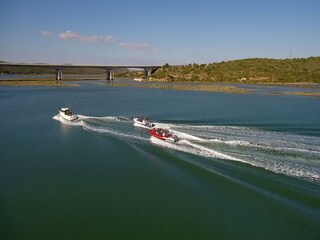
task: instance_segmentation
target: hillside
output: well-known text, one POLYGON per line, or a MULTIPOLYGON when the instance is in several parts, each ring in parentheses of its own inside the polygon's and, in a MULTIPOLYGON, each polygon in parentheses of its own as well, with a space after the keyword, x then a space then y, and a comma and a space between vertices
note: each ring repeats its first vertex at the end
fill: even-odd
MULTIPOLYGON (((287 59, 276 59, 256 58, 230 61, 217 63, 205 64, 191 64, 183 66, 171 66, 167 64, 158 69, 150 79, 154 81, 179 82, 218 82, 269 83, 290 83, 297 82, 320 83, 320 57, 309 57, 311 58, 287 59)), ((119 75, 119 77, 143 77, 143 72, 127 72, 129 73, 119 75)))
MULTIPOLYGON (((206 82, 259 83, 291 83, 295 82, 320 83, 320 57, 311 57, 309 58, 287 59, 276 59, 256 58, 230 61, 224 62, 205 64, 192 64, 181 66, 171 66, 167 64, 158 69, 149 80, 155 81, 178 82, 206 82)), ((13 74, 54 74, 55 70, 42 67, 0 67, 0 73, 13 74)), ((63 70, 63 74, 105 74, 105 69, 79 68, 67 68, 63 70)), ((117 69, 116 77, 129 78, 139 78, 143 77, 143 71, 128 71, 125 69, 117 69)))

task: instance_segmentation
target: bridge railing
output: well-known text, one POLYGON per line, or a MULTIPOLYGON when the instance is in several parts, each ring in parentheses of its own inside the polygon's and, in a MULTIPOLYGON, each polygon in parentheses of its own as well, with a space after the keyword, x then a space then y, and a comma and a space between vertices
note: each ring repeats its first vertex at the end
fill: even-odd
POLYGON ((161 67, 160 65, 83 65, 55 64, 44 64, 40 63, 38 64, 16 63, 10 63, 2 62, 1 61, 0 66, 5 67, 35 67, 48 68, 55 69, 56 81, 62 81, 62 73, 63 69, 68 68, 86 68, 105 69, 106 71, 106 79, 109 80, 113 80, 114 78, 114 70, 117 69, 123 68, 132 69, 139 69, 139 68, 144 70, 144 76, 146 79, 150 77, 155 71, 157 69, 161 67))

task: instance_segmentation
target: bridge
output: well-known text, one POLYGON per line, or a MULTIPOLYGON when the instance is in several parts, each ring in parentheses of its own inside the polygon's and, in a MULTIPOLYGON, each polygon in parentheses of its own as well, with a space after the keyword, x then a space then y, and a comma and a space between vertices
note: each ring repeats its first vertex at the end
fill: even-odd
POLYGON ((147 79, 159 68, 162 66, 154 65, 151 66, 147 65, 77 65, 61 64, 55 65, 57 64, 36 64, 18 63, 14 63, 0 62, 0 66, 7 67, 39 67, 55 69, 56 81, 61 81, 62 77, 63 69, 68 68, 86 68, 101 69, 105 69, 106 73, 106 79, 109 80, 113 80, 114 78, 114 70, 117 69, 124 69, 122 68, 131 69, 143 69, 144 71, 144 78, 147 79))

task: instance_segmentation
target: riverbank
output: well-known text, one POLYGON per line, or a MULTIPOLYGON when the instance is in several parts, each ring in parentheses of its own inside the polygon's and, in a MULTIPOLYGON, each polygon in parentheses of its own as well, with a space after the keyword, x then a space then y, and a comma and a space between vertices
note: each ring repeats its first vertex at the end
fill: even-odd
POLYGON ((299 83, 289 84, 249 84, 241 83, 243 84, 223 83, 214 84, 212 83, 195 83, 185 82, 175 83, 153 82, 133 82, 117 83, 113 82, 112 86, 117 87, 126 87, 149 88, 154 88, 170 90, 194 91, 203 92, 217 92, 235 94, 254 94, 257 88, 263 89, 272 88, 267 91, 270 95, 283 95, 281 94, 290 95, 306 96, 315 97, 320 97, 320 84, 299 83), (285 87, 289 89, 297 89, 293 91, 279 91, 279 89, 271 90, 275 87, 285 87), (305 89, 305 91, 299 91, 299 89, 305 89))
MULTIPOLYGON (((201 82, 223 83, 228 82, 236 84, 236 83, 255 84, 263 84, 267 83, 274 84, 289 84, 298 82, 315 83, 320 83, 320 57, 311 57, 307 58, 283 59, 252 58, 203 64, 199 64, 195 63, 186 65, 172 65, 166 64, 155 71, 150 79, 151 81, 174 82, 201 82)), ((132 78, 139 78, 143 77, 143 72, 131 71, 127 71, 129 72, 116 74, 115 77, 132 78)))
POLYGON ((76 84, 69 83, 71 81, 67 81, 68 83, 62 82, 58 82, 54 80, 27 80, 23 79, 25 80, 1 80, 0 82, 0 86, 48 86, 52 87, 67 86, 78 86, 80 85, 76 84))
POLYGON ((276 95, 292 95, 305 96, 316 97, 320 97, 320 92, 274 92, 271 94, 276 95))
MULTIPOLYGON (((239 83, 235 84, 230 82, 224 83, 200 82, 173 82, 151 81, 144 81, 138 82, 133 80, 123 79, 117 79, 107 86, 118 87, 154 88, 172 90, 208 92, 217 92, 235 94, 254 94, 257 89, 268 89, 267 92, 272 95, 292 95, 316 97, 320 97, 320 84, 302 82, 288 83, 261 83, 257 84, 239 83), (281 87, 288 88, 286 89, 281 89, 281 87)), ((38 86, 59 87, 63 87, 67 86, 72 87, 78 87, 82 85, 77 82, 82 81, 99 81, 103 86, 106 81, 95 77, 85 76, 74 78, 69 76, 62 81, 56 81, 47 77, 34 79, 30 78, 17 78, 10 80, 0 80, 0 86, 38 86)))
POLYGON ((53 87, 62 86, 79 86, 79 84, 76 84, 72 82, 79 81, 94 81, 101 80, 105 77, 104 75, 94 74, 67 74, 63 76, 63 80, 61 81, 56 81, 54 75, 40 74, 32 75, 34 74, 28 74, 24 75, 0 75, 0 86, 55 86, 53 87))
POLYGON ((183 84, 166 83, 164 84, 160 82, 156 83, 157 82, 141 82, 137 83, 133 82, 134 83, 125 82, 127 83, 113 83, 112 86, 119 87, 128 87, 128 86, 132 87, 145 88, 156 88, 170 90, 196 91, 203 92, 217 92, 228 93, 247 94, 254 93, 249 89, 242 88, 240 87, 223 85, 201 84, 193 84, 187 83, 183 84))

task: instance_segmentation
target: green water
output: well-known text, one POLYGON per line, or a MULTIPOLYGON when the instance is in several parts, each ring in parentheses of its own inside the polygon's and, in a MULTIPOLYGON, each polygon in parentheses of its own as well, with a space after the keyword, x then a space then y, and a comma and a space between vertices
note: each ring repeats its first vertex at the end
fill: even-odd
POLYGON ((248 95, 149 89, 129 87, 114 87, 103 82, 82 82, 80 87, 0 87, 0 239, 320 239, 320 98, 283 95, 271 95, 261 88, 257 93, 248 95), (158 125, 168 128, 180 137, 180 142, 173 144, 150 138, 147 130, 132 126, 134 116, 147 116, 158 125), (57 116, 58 106, 70 106, 79 115, 80 121, 71 124, 57 116))

